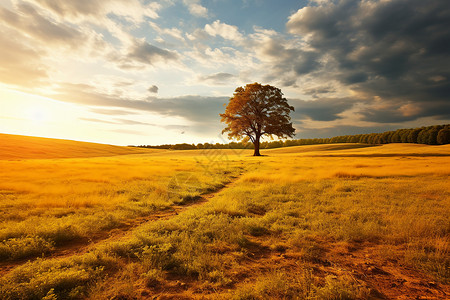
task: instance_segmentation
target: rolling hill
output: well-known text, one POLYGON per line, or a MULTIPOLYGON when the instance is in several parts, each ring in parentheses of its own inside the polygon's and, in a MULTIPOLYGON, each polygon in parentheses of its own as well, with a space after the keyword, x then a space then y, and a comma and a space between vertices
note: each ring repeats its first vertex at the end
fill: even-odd
POLYGON ((139 148, 119 146, 68 140, 45 138, 5 134, 0 134, 0 160, 7 160, 32 159, 63 158, 76 158, 97 157, 123 155, 131 154, 152 153, 162 151, 160 150, 139 148))

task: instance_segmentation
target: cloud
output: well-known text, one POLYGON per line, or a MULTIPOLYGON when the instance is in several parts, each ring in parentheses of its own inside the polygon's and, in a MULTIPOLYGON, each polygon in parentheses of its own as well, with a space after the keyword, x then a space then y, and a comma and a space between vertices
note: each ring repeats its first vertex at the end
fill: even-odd
MULTIPOLYGON (((32 44, 35 49, 40 49, 47 54, 40 57, 47 59, 46 64, 62 61, 68 61, 68 58, 82 62, 100 60, 112 61, 124 69, 145 69, 146 66, 175 59, 177 53, 151 45, 142 39, 137 39, 130 31, 129 26, 138 28, 148 18, 159 18, 156 12, 163 6, 155 2, 144 4, 137 0, 73 1, 51 0, 29 0, 25 1, 13 1, 13 11, 0 6, 0 26, 7 27, 23 34, 22 44, 32 44), (66 52, 70 50, 70 55, 66 52)), ((171 35, 175 34, 175 30, 170 30, 171 35)))
POLYGON ((34 7, 28 4, 19 4, 16 13, 0 7, 0 19, 7 25, 17 29, 24 33, 32 36, 32 37, 48 43, 54 43, 69 44, 75 47, 81 39, 82 35, 78 30, 64 24, 60 24, 53 22, 39 14, 34 7))
POLYGON ((319 86, 315 87, 307 88, 303 90, 304 94, 308 95, 312 95, 313 98, 316 98, 323 94, 328 94, 336 92, 336 88, 333 87, 329 85, 322 85, 324 86, 319 86))
POLYGON ((99 123, 117 125, 129 125, 150 126, 163 128, 171 130, 178 130, 182 129, 184 130, 188 128, 189 128, 189 126, 183 125, 163 125, 145 122, 142 122, 133 120, 118 118, 114 118, 112 121, 95 118, 85 118, 83 117, 78 119, 85 121, 99 123))
POLYGON ((79 120, 84 121, 95 123, 114 125, 110 128, 114 128, 118 125, 127 125, 131 127, 109 130, 115 132, 129 134, 135 134, 142 135, 143 133, 136 130, 126 128, 135 128, 131 126, 147 126, 156 127, 164 129, 183 134, 187 133, 192 134, 206 136, 217 136, 220 132, 222 128, 218 122, 209 124, 206 127, 205 124, 199 123, 194 123, 190 125, 177 125, 173 124, 167 125, 136 121, 127 119, 115 118, 112 120, 106 120, 95 118, 79 118, 79 120))
POLYGON ((158 34, 163 35, 169 36, 183 43, 185 42, 185 38, 183 36, 183 32, 178 28, 172 27, 174 28, 164 28, 160 27, 157 23, 153 22, 148 22, 148 23, 158 34))
POLYGON ((106 94, 98 91, 92 86, 84 84, 76 84, 66 83, 60 85, 53 94, 47 95, 56 100, 92 106, 128 109, 152 112, 165 116, 172 117, 181 117, 193 123, 202 124, 218 123, 219 118, 218 114, 223 112, 224 108, 223 105, 228 101, 229 97, 211 97, 195 96, 191 95, 172 98, 149 98, 138 100, 120 97, 120 95, 110 94, 106 94))
POLYGON ((94 61, 110 49, 100 34, 86 27, 73 25, 67 22, 61 22, 53 18, 46 12, 26 2, 15 3, 14 10, 9 10, 0 6, 0 48, 0 82, 13 85, 17 87, 38 89, 50 84, 53 75, 62 71, 57 68, 69 58, 81 62, 94 61))
POLYGON ((138 0, 105 0, 101 1, 81 0, 72 1, 62 0, 27 0, 51 12, 56 16, 62 19, 69 20, 74 22, 83 21, 87 19, 100 24, 102 19, 106 18, 108 14, 113 14, 117 16, 125 18, 128 21, 135 23, 139 23, 144 21, 145 17, 155 19, 159 17, 157 12, 162 6, 156 2, 145 5, 141 4, 138 0))
POLYGON ((172 98, 162 98, 152 99, 144 105, 148 110, 164 115, 182 117, 194 123, 204 123, 215 122, 219 120, 219 115, 224 109, 223 104, 227 102, 229 98, 227 97, 213 97, 193 96, 187 95, 189 96, 183 96, 172 98))
POLYGON ((88 118, 82 117, 80 118, 79 119, 79 120, 98 123, 112 124, 116 125, 119 123, 110 121, 100 119, 92 118, 88 118))
POLYGON ((143 122, 133 120, 118 118, 113 119, 119 123, 117 124, 132 125, 144 125, 157 126, 151 123, 143 122))
POLYGON ((88 48, 94 46, 100 51, 106 48, 106 44, 100 35, 90 30, 83 30, 82 28, 59 22, 44 15, 46 12, 39 11, 33 6, 27 3, 21 3, 16 6, 15 11, 11 11, 5 8, 0 7, 0 22, 9 27, 20 32, 25 35, 24 40, 30 40, 36 45, 49 49, 48 45, 55 46, 59 46, 68 49, 88 48))
POLYGON ((149 87, 148 90, 150 93, 156 93, 154 94, 158 93, 159 88, 155 85, 153 85, 149 87))
POLYGON ((418 118, 431 117, 437 119, 450 120, 450 103, 447 101, 435 101, 430 102, 418 101, 414 102, 412 101, 408 102, 402 101, 385 101, 384 105, 377 105, 377 103, 371 105, 362 110, 360 113, 363 117, 362 120, 365 121, 381 123, 398 123, 417 120, 418 118))
POLYGON ((147 66, 154 66, 164 62, 178 61, 180 57, 177 52, 164 49, 155 46, 150 44, 142 39, 134 39, 126 55, 116 54, 110 55, 109 58, 112 61, 118 64, 120 68, 125 69, 141 69, 147 66))
POLYGON ((191 58, 195 60, 197 64, 212 70, 231 69, 250 68, 256 64, 253 61, 253 56, 249 55, 246 53, 237 49, 229 47, 218 47, 216 48, 206 47, 202 49, 195 49, 191 51, 184 53, 185 57, 191 58))
POLYGON ((212 36, 219 36, 223 38, 224 39, 239 42, 243 40, 243 36, 239 31, 238 27, 230 25, 223 23, 219 20, 215 20, 212 24, 206 24, 204 29, 206 33, 207 33, 212 36))
POLYGON ((45 56, 45 52, 23 43, 25 37, 21 34, 7 28, 0 26, 0 82, 17 86, 31 88, 42 84, 46 84, 48 79, 48 74, 46 65, 42 62, 42 58, 45 56))
POLYGON ((200 4, 200 0, 183 0, 183 2, 188 8, 189 12, 193 15, 197 17, 202 17, 207 18, 208 16, 208 12, 207 8, 206 8, 200 4))
POLYGON ((98 114, 109 115, 129 115, 136 114, 133 112, 129 112, 131 111, 112 109, 107 109, 93 108, 89 110, 91 111, 98 114))
POLYGON ((298 44, 297 41, 289 40, 280 35, 270 31, 257 30, 255 34, 250 35, 251 39, 246 41, 247 47, 251 49, 255 52, 255 58, 262 62, 260 68, 265 72, 264 81, 269 82, 278 81, 284 86, 295 86, 299 77, 316 71, 321 67, 320 54, 316 51, 298 44))
POLYGON ((210 75, 200 76, 199 79, 200 81, 212 84, 213 85, 222 85, 224 84, 231 79, 235 78, 236 76, 232 74, 228 73, 221 72, 219 73, 212 74, 210 75))
POLYGON ((159 61, 165 61, 176 60, 179 56, 174 52, 159 48, 148 43, 142 40, 138 40, 132 47, 131 51, 128 55, 128 58, 138 61, 143 63, 152 65, 159 61))
POLYGON ((357 101, 358 100, 346 98, 323 98, 311 101, 298 100, 294 100, 290 103, 295 107, 295 111, 293 114, 293 119, 298 120, 302 120, 309 119, 317 121, 332 121, 343 118, 339 115, 352 108, 357 101))
MULTIPOLYGON (((440 117, 449 115, 448 100, 450 89, 450 60, 447 56, 450 42, 450 5, 445 1, 436 0, 424 1, 417 0, 369 1, 343 0, 324 3, 317 6, 306 6, 289 17, 286 29, 304 43, 296 51, 307 49, 312 56, 306 59, 317 63, 307 64, 299 68, 294 68, 296 75, 310 75, 316 71, 321 77, 326 73, 329 78, 340 83, 341 90, 349 89, 359 97, 373 102, 362 111, 363 121, 380 122, 402 122, 428 116, 440 117), (380 107, 373 99, 381 99, 385 105, 380 107), (441 107, 440 112, 431 107, 441 107)), ((291 71, 291 67, 280 64, 276 69, 278 73, 291 71)), ((285 53, 281 46, 273 45, 274 53, 285 53)))
POLYGON ((210 36, 204 29, 198 28, 191 33, 187 33, 186 36, 190 41, 198 42, 199 41, 204 41, 211 37, 210 36))

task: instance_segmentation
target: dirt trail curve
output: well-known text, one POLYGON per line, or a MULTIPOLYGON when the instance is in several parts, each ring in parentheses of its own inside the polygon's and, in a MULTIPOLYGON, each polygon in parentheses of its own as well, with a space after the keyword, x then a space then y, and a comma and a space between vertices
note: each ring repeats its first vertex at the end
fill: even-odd
MULTIPOLYGON (((201 206, 208 202, 212 198, 225 189, 228 188, 236 182, 239 176, 232 181, 227 183, 220 188, 212 192, 201 195, 194 200, 182 205, 171 205, 168 209, 154 212, 145 216, 127 220, 122 222, 121 226, 107 231, 97 233, 88 238, 79 238, 62 246, 56 248, 44 258, 56 258, 82 254, 96 248, 99 244, 109 242, 116 241, 131 235, 134 229, 149 222, 169 219, 186 210, 201 206)), ((3 276, 15 268, 27 262, 36 260, 38 257, 27 258, 10 261, 0 262, 0 276, 3 276)))

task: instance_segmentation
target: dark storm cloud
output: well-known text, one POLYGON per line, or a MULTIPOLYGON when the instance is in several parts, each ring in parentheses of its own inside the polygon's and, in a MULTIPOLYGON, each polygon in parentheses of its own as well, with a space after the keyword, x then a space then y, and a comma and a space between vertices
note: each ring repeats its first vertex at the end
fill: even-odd
POLYGON ((256 46, 260 52, 260 55, 264 60, 269 61, 272 69, 269 75, 266 76, 265 80, 270 81, 281 78, 283 86, 291 86, 295 85, 297 76, 305 75, 318 69, 321 65, 319 62, 320 54, 319 52, 306 50, 297 48, 289 48, 282 39, 275 38, 271 38, 256 46), (288 73, 294 74, 295 77, 285 77, 288 73))
POLYGON ((399 122, 412 121, 422 117, 434 117, 435 119, 446 120, 450 120, 450 102, 442 101, 434 101, 432 106, 427 103, 412 102, 399 105, 395 103, 388 107, 379 109, 365 109, 360 112, 364 117, 364 120, 382 123, 394 123, 399 122))
POLYGON ((362 72, 350 72, 344 76, 342 76, 344 77, 340 80, 347 84, 351 84, 364 82, 367 81, 368 77, 368 76, 366 73, 362 72))
POLYGON ((347 98, 337 99, 327 99, 325 98, 312 101, 294 100, 289 103, 295 107, 295 111, 291 118, 295 120, 310 119, 318 121, 332 121, 337 119, 341 119, 340 114, 347 110, 351 109, 356 101, 352 99, 347 98))
POLYGON ((315 98, 317 98, 319 95, 333 93, 337 90, 336 89, 330 86, 318 86, 320 87, 309 88, 305 89, 304 92, 307 95, 311 95, 315 98))
MULTIPOLYGON (((349 87, 368 99, 379 97, 389 105, 381 108, 375 105, 363 114, 365 120, 384 122, 400 122, 427 116, 437 116, 448 115, 448 106, 450 87, 450 2, 438 0, 423 1, 418 0, 368 1, 345 0, 333 2, 322 6, 312 6, 303 8, 291 16, 287 26, 289 32, 307 38, 308 47, 319 57, 326 58, 333 62, 323 69, 334 79, 349 87), (435 112, 434 107, 440 107, 444 112, 435 112), (415 108, 409 111, 404 107, 408 105, 415 108)), ((305 67, 305 71, 310 72, 316 69, 305 67)), ((285 71, 290 71, 290 66, 284 67, 285 71)), ((320 60, 314 56, 315 61, 320 60)))

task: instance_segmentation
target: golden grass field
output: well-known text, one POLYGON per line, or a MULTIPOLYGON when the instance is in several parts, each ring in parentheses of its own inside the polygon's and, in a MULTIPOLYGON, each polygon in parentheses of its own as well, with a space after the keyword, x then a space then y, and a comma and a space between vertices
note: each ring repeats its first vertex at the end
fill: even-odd
POLYGON ((3 134, 0 133, 0 160, 34 159, 65 158, 99 157, 108 156, 154 152, 159 150, 129 147, 124 147, 75 141, 69 140, 54 139, 26 136, 3 134))
POLYGON ((355 144, 318 145, 262 150, 263 157, 251 157, 252 150, 202 150, 174 151, 141 149, 27 137, 0 135, 0 299, 445 299, 450 297, 450 167, 450 145, 432 146, 409 144, 392 144, 379 146, 355 144))

